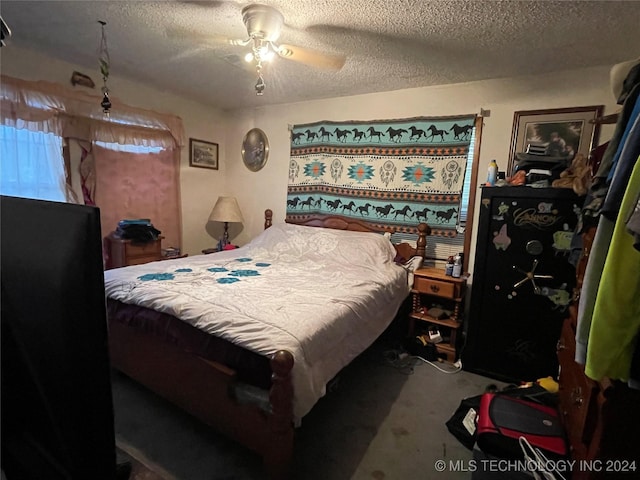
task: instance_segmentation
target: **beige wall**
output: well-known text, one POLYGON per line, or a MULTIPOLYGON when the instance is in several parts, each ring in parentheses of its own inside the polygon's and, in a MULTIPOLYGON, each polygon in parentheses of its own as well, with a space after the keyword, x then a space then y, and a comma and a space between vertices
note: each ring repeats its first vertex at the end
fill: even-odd
MULTIPOLYGON (((214 246, 216 241, 207 231, 207 227, 215 229, 218 225, 207 225, 208 217, 218 195, 226 189, 225 179, 227 172, 225 143, 226 115, 220 109, 187 99, 174 94, 147 87, 142 84, 124 79, 115 72, 109 78, 108 83, 112 96, 132 106, 173 114, 182 118, 185 130, 186 143, 181 152, 180 184, 182 200, 182 250, 191 254, 199 253, 202 249, 214 246), (219 144, 219 171, 189 167, 188 141, 190 137, 205 140, 219 144)), ((76 70, 91 76, 98 86, 102 85, 99 69, 92 70, 50 58, 31 51, 9 46, 2 48, 0 63, 2 73, 8 75, 29 80, 44 80, 70 86, 71 73, 76 70)), ((101 93, 97 87, 96 94, 101 93)))
MULTIPOLYGON (((246 222, 241 225, 230 225, 231 238, 235 243, 245 244, 262 230, 264 208, 271 208, 274 212, 274 221, 282 221, 285 215, 287 179, 289 156, 289 125, 326 120, 369 120, 479 113, 481 108, 492 112, 484 121, 479 180, 484 182, 485 168, 491 158, 496 159, 501 170, 506 169, 514 111, 604 104, 606 113, 619 111, 609 87, 609 65, 581 70, 531 77, 500 79, 437 87, 429 87, 276 106, 227 113, 215 108, 120 78, 115 72, 108 82, 113 95, 131 105, 176 114, 183 119, 187 138, 192 137, 219 143, 220 149, 220 166, 218 171, 188 167, 188 147, 183 148, 181 163, 181 182, 183 237, 183 250, 191 254, 199 253, 201 249, 213 246, 221 230, 220 225, 207 223, 208 215, 218 195, 236 195, 246 222), (258 172, 251 172, 242 164, 241 147, 244 134, 254 126, 266 131, 270 144, 270 156, 264 168, 258 172)), ((71 73, 75 68, 100 80, 99 71, 92 71, 13 47, 2 49, 2 73, 26 79, 40 79, 68 84, 71 73)), ((600 141, 608 139, 613 131, 613 126, 604 126, 600 141)))
MULTIPOLYGON (((609 87, 609 66, 542 76, 491 80, 446 86, 411 89, 269 107, 236 113, 231 120, 227 141, 228 183, 236 195, 247 220, 244 230, 236 240, 242 245, 262 229, 261 213, 266 206, 274 211, 274 221, 282 221, 285 215, 289 154, 289 125, 326 120, 365 120, 407 118, 417 116, 440 116, 479 113, 481 108, 490 111, 490 116, 484 119, 480 165, 479 182, 486 181, 486 167, 491 159, 496 159, 500 170, 505 170, 507 166, 514 111, 605 104, 605 114, 619 111, 609 87), (254 127, 262 128, 268 136, 271 150, 268 162, 260 172, 251 172, 243 166, 240 153, 242 139, 247 130, 254 127)), ((601 140, 610 138, 614 127, 606 126, 601 133, 601 140)), ((471 260, 475 249, 475 235, 472 241, 471 260)), ((477 210, 474 216, 477 223, 477 210)))

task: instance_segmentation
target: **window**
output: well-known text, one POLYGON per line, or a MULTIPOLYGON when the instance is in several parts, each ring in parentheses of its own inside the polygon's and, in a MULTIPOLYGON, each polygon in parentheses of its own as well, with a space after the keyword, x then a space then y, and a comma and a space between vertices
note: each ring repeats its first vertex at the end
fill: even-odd
POLYGON ((62 138, 52 133, 46 133, 0 125, 0 156, 3 160, 0 164, 0 193, 5 195, 66 202, 66 180, 63 156, 62 152, 63 146, 62 138))
POLYGON ((152 147, 135 145, 125 144, 111 143, 99 141, 96 141, 95 144, 101 147, 121 152, 134 153, 158 153, 164 150, 164 147, 159 146, 157 147, 152 147))
POLYGON ((475 153, 476 130, 475 126, 472 131, 471 139, 469 147, 469 152, 467 158, 463 190, 462 190, 460 210, 460 225, 463 226, 466 224, 472 186, 471 187, 472 179, 472 170, 475 153))

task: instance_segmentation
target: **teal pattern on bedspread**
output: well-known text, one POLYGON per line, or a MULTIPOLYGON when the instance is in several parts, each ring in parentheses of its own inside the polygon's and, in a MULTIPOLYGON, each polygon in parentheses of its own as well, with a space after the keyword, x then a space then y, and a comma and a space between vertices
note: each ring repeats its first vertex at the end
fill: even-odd
POLYGON ((432 227, 432 235, 452 236, 456 235, 464 176, 475 115, 451 117, 423 117, 395 120, 355 121, 338 122, 326 121, 293 126, 291 134, 291 151, 286 212, 288 220, 302 220, 312 214, 335 214, 366 221, 377 227, 404 233, 415 233, 417 224, 424 221, 432 227))
MULTIPOLYGON (((258 270, 250 269, 230 269, 224 266, 207 267, 205 271, 214 274, 225 273, 227 276, 215 278, 215 281, 220 284, 230 284, 240 281, 239 277, 253 277, 261 275, 258 270)), ((176 273, 191 274, 190 278, 203 278, 204 272, 196 272, 191 268, 179 268, 173 273, 162 272, 145 274, 138 277, 138 280, 145 282, 150 281, 167 281, 176 280, 176 273)), ((244 257, 230 260, 225 262, 226 266, 235 262, 246 264, 253 261, 253 259, 244 257)), ((253 265, 260 268, 265 268, 271 266, 271 263, 263 262, 257 262, 253 265)))

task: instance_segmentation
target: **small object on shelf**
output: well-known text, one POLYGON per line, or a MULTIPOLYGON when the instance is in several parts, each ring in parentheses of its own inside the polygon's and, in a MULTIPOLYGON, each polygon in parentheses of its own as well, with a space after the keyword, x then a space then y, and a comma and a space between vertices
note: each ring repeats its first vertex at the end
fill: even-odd
POLYGON ((456 278, 460 278, 462 271, 463 257, 463 253, 458 253, 455 258, 453 267, 452 272, 452 277, 456 278))
POLYGON ((129 239, 138 243, 145 243, 154 242, 159 238, 161 231, 155 228, 149 219, 123 219, 119 221, 116 229, 114 235, 123 239, 129 239))
POLYGON ((547 145, 543 143, 539 143, 531 142, 526 145, 528 146, 527 147, 525 153, 532 155, 547 155, 547 145))
POLYGON ((524 170, 519 170, 512 175, 512 176, 507 178, 507 183, 512 186, 520 186, 525 184, 526 182, 526 171, 524 170))
POLYGON ((218 243, 217 247, 209 248, 201 250, 203 254, 208 254, 217 253, 223 251, 232 250, 240 247, 236 246, 238 245, 228 244, 223 247, 220 246, 220 243, 218 243))
POLYGON ((443 339, 438 329, 432 329, 430 330, 429 331, 429 341, 432 343, 440 343, 444 340, 443 339))
POLYGON ((185 258, 189 256, 188 253, 184 253, 184 254, 169 256, 164 256, 164 255, 159 259, 162 260, 172 260, 176 259, 185 258))
POLYGON ((181 255, 181 251, 179 247, 168 247, 164 249, 162 249, 162 252, 163 256, 169 258, 178 257, 181 255))
POLYGON ((121 226, 132 225, 144 225, 148 226, 152 225, 151 220, 147 218, 143 218, 139 219, 123 219, 118 222, 118 226, 123 227, 121 226))
POLYGON ((533 187, 549 187, 551 182, 552 174, 551 170, 535 169, 531 169, 526 175, 526 183, 533 187))
POLYGON ((495 159, 494 159, 489 162, 488 170, 486 186, 495 186, 497 180, 498 172, 498 166, 495 159))
POLYGON ((445 267, 445 274, 448 276, 452 276, 454 264, 454 258, 453 256, 449 256, 445 267))
POLYGON ((435 319, 442 319, 451 316, 452 311, 447 311, 439 307, 434 307, 427 309, 425 306, 424 313, 435 319))

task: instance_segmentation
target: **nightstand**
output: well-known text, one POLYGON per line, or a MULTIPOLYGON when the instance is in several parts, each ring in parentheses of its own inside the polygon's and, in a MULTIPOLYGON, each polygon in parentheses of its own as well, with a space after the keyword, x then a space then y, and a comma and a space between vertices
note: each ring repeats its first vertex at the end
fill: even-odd
POLYGON ((422 268, 414 271, 414 284, 411 291, 412 299, 412 310, 409 316, 409 336, 436 330, 440 333, 442 341, 435 344, 438 354, 445 357, 448 362, 454 362, 458 356, 458 331, 462 325, 462 316, 464 309, 464 297, 466 289, 466 276, 456 278, 446 275, 442 269, 430 268, 422 268))
POLYGON ((142 264, 162 259, 161 248, 161 242, 163 237, 159 237, 155 240, 144 243, 133 242, 129 239, 124 239, 117 236, 112 231, 104 240, 104 245, 108 260, 106 264, 106 269, 116 268, 125 266, 142 264))

